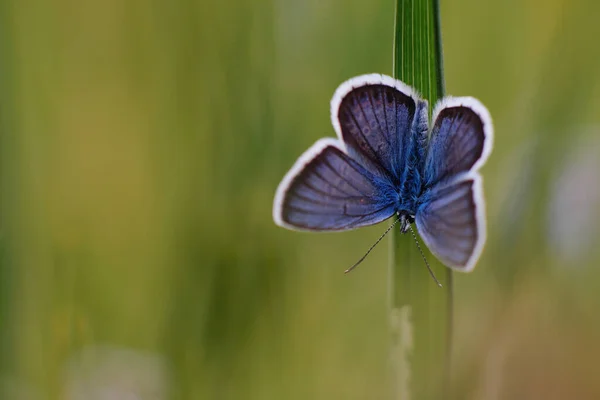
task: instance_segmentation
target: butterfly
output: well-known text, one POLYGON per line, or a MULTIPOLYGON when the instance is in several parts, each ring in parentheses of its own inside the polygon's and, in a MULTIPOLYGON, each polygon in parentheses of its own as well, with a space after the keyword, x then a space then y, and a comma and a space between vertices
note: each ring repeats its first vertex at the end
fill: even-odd
POLYGON ((276 224, 289 229, 308 231, 344 231, 378 223, 397 215, 401 232, 406 233, 414 222, 423 242, 444 265, 460 271, 472 271, 486 242, 485 202, 479 170, 490 154, 493 144, 493 129, 489 111, 477 100, 470 97, 445 97, 435 106, 431 126, 428 120, 428 104, 413 88, 391 77, 378 74, 367 74, 350 79, 339 86, 331 101, 331 120, 338 138, 321 138, 299 158, 280 183, 274 199, 273 218, 276 224))

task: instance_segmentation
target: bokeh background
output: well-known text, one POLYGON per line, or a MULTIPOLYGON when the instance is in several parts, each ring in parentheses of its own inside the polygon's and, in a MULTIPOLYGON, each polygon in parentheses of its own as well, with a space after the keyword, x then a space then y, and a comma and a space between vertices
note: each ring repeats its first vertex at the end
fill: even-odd
MULTIPOLYGON (((127 1, 7 0, 0 2, 0 399, 380 399, 386 391, 387 345, 387 243, 379 247, 355 274, 342 274, 385 229, 383 225, 341 234, 312 235, 285 231, 272 224, 271 207, 276 185, 298 156, 319 137, 335 135, 329 121, 329 100, 338 84, 355 75, 370 72, 391 73, 394 0, 127 1)), ((479 97, 489 108, 496 124, 495 149, 483 170, 488 208, 489 241, 475 272, 455 275, 454 398, 461 399, 600 399, 600 47, 600 3, 594 0, 441 0, 447 93, 479 97)))

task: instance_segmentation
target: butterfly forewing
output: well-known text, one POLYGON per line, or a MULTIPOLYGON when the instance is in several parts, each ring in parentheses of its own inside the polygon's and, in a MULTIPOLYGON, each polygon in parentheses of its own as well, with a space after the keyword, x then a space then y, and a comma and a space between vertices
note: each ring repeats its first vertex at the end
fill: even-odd
POLYGON ((380 222, 390 217, 394 212, 392 204, 380 190, 376 179, 359 164, 351 159, 342 149, 338 141, 333 139, 322 139, 304 154, 286 176, 278 189, 274 204, 274 218, 277 223, 285 227, 303 230, 330 231, 352 229, 380 222))
MULTIPOLYGON (((332 100, 331 108, 333 124, 340 138, 344 143, 349 155, 375 174, 385 174, 396 180, 400 177, 406 164, 407 148, 411 139, 410 133, 419 100, 411 88, 391 78, 374 74, 356 78, 349 81, 340 86, 332 100)), ((427 122, 425 118, 425 127, 427 122)))
POLYGON ((491 149, 491 123, 489 114, 483 105, 473 98, 448 98, 440 103, 436 109, 425 165, 425 187, 431 187, 440 182, 455 178, 461 174, 478 169, 485 161, 491 149))

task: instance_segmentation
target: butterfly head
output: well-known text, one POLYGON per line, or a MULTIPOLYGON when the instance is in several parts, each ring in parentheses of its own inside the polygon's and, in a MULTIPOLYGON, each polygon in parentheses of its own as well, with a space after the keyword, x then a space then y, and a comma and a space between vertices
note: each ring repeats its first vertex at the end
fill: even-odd
POLYGON ((415 216, 410 214, 409 212, 402 210, 404 211, 398 211, 397 213, 400 225, 400 227, 401 233, 405 233, 409 231, 410 227, 410 226, 415 220, 415 216))

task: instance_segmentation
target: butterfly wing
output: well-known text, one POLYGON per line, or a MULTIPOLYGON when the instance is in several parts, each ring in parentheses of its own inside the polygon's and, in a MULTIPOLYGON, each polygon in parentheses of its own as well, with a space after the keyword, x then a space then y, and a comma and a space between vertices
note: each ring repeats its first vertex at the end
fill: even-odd
POLYGON ((425 193, 416 214, 415 221, 420 235, 433 254, 447 266, 465 271, 472 270, 482 251, 486 236, 485 214, 480 175, 475 175, 447 185, 438 185, 425 193))
POLYGON ((390 77, 377 74, 370 74, 353 78, 341 85, 337 90, 331 102, 331 119, 337 134, 347 150, 347 154, 373 173, 390 177, 395 184, 399 183, 408 160, 413 138, 410 132, 416 132, 425 141, 428 127, 427 102, 423 100, 407 85, 390 77))
POLYGON ((453 268, 464 271, 472 270, 480 255, 486 240, 485 204, 483 196, 481 177, 477 171, 486 160, 491 150, 493 133, 491 119, 485 107, 473 98, 449 98, 441 102, 434 112, 434 123, 427 152, 424 174, 425 182, 425 190, 419 199, 415 218, 419 233, 431 251, 445 264, 453 268))
POLYGON ((425 164, 425 187, 429 188, 440 182, 456 179, 459 175, 478 170, 486 161, 491 151, 493 135, 491 119, 488 111, 478 100, 468 97, 455 98, 449 97, 440 102, 435 108, 434 113, 433 125, 430 137, 425 164))
POLYGON ((292 229, 314 231, 334 231, 352 229, 380 222, 395 214, 390 194, 385 191, 385 184, 346 154, 339 141, 334 139, 321 139, 302 155, 284 178, 278 187, 274 202, 273 213, 274 220, 278 225, 292 229))

